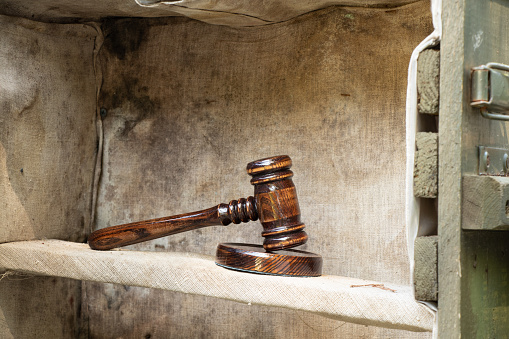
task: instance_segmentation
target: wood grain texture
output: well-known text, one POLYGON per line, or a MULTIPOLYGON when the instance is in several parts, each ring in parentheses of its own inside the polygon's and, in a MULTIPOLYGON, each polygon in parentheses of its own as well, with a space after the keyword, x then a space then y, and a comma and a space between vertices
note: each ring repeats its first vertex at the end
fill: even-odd
POLYGON ((478 146, 507 147, 507 123, 485 119, 470 104, 470 69, 492 60, 509 65, 509 5, 503 1, 485 2, 472 0, 456 1, 447 1, 442 3, 442 18, 443 32, 441 44, 441 64, 439 132, 439 182, 440 188, 439 211, 439 304, 438 319, 439 337, 449 338, 470 337, 474 333, 492 338, 505 337, 509 331, 509 299, 507 285, 507 259, 501 253, 508 253, 508 232, 468 231, 463 229, 462 181, 466 176, 475 175, 478 169, 478 146))
POLYGON ((300 211, 295 187, 291 179, 293 172, 289 170, 292 164, 291 158, 286 155, 266 158, 252 162, 247 165, 247 171, 252 177, 251 182, 255 187, 255 198, 251 197, 234 200, 228 204, 221 204, 205 210, 109 227, 95 231, 89 236, 88 243, 92 249, 101 250, 107 250, 151 240, 208 226, 235 224, 257 220, 259 215, 263 226, 264 248, 268 250, 280 250, 298 246, 306 243, 308 236, 303 230, 305 226, 300 219, 300 211))
POLYGON ((418 109, 419 113, 435 115, 439 115, 439 104, 440 82, 440 51, 438 50, 428 49, 421 52, 418 59, 417 70, 418 109))
POLYGON ((462 203, 463 212, 462 217, 462 228, 473 230, 477 229, 494 230, 509 230, 509 220, 508 216, 509 210, 509 177, 504 177, 467 175, 463 178, 462 203))
POLYGON ((469 87, 468 82, 464 77, 466 67, 464 51, 465 37, 464 29, 465 19, 465 1, 451 2, 443 2, 442 18, 449 18, 443 21, 443 32, 441 43, 440 102, 439 127, 439 186, 441 190, 438 209, 438 234, 440 241, 438 245, 438 256, 439 265, 438 278, 440 301, 438 312, 438 328, 440 336, 446 338, 461 338, 461 304, 463 297, 460 292, 462 271, 460 263, 463 256, 461 237, 461 220, 462 136, 463 120, 459 118, 463 111, 468 110, 467 100, 461 100, 465 95, 464 89, 469 87))
POLYGON ((274 252, 269 252, 264 250, 263 246, 249 244, 223 243, 218 245, 216 255, 216 264, 231 269, 255 273, 279 275, 291 276, 312 277, 320 276, 322 271, 322 256, 308 252, 296 250, 286 250, 274 252))
POLYGON ((219 204, 218 206, 195 212, 125 224, 104 228, 93 232, 89 237, 88 242, 91 248, 97 250, 107 250, 151 240, 192 230, 204 227, 221 225, 225 226, 232 223, 238 224, 242 222, 255 221, 259 218, 256 209, 256 203, 254 197, 249 197, 246 199, 242 198, 238 200, 234 200, 227 204, 219 204))
POLYGON ((438 194, 438 133, 434 133, 418 132, 416 135, 416 148, 414 168, 414 196, 422 198, 436 198, 438 194))
POLYGON ((415 257, 414 278, 414 283, 415 299, 423 301, 437 301, 438 297, 438 236, 427 236, 425 237, 417 237, 414 246, 415 257))
POLYGON ((290 248, 302 245, 306 243, 308 238, 307 234, 302 230, 306 227, 301 221, 301 215, 295 186, 292 180, 293 174, 291 170, 292 162, 289 156, 285 155, 263 159, 249 163, 247 167, 247 171, 252 177, 251 182, 255 187, 255 195, 257 203, 258 214, 264 230, 262 234, 264 241, 263 245, 266 250, 271 251, 290 248))

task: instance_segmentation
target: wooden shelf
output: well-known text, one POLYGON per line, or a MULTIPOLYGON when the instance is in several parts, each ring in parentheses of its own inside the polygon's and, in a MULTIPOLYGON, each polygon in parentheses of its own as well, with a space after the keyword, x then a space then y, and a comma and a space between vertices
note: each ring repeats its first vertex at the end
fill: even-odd
POLYGON ((144 252, 124 250, 102 251, 91 250, 88 245, 57 240, 39 240, 0 244, 0 267, 4 270, 21 271, 39 275, 57 276, 75 279, 163 289, 231 300, 244 303, 283 307, 312 312, 336 319, 360 324, 417 331, 432 331, 434 316, 427 307, 415 301, 411 287, 389 284, 337 276, 324 276, 313 278, 285 277, 262 275, 233 271, 215 265, 213 257, 184 253, 156 252, 144 252))

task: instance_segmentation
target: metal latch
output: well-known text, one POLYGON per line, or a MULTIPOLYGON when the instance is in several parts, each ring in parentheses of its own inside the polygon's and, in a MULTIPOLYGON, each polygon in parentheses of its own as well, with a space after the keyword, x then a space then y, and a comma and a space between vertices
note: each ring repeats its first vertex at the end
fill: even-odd
POLYGON ((480 108, 482 116, 489 119, 509 121, 509 115, 504 115, 509 113, 509 72, 509 66, 497 63, 490 63, 472 68, 471 107, 480 108))
POLYGON ((479 175, 498 176, 509 176, 509 149, 497 148, 491 147, 479 146, 479 175))

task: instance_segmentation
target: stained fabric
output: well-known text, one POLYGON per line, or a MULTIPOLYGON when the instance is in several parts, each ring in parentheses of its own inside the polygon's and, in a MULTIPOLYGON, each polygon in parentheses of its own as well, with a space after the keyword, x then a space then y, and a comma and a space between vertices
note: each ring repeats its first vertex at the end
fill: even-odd
POLYGON ((2 109, 0 117, 0 236, 0 242, 33 239, 45 237, 77 241, 84 241, 91 224, 91 204, 93 196, 93 181, 97 150, 96 111, 96 78, 93 65, 93 54, 97 32, 93 27, 86 25, 49 25, 26 20, 0 16, 0 33, 2 37, 0 52, 0 105, 2 109))
POLYGON ((307 1, 296 0, 286 1, 278 0, 266 1, 262 3, 245 0, 225 0, 221 1, 201 0, 183 0, 171 1, 149 0, 113 0, 77 2, 70 0, 26 0, 22 2, 10 0, 0 0, 0 14, 23 17, 48 22, 77 22, 96 21, 112 17, 155 17, 184 16, 212 24, 238 27, 268 25, 292 19, 300 15, 334 5, 352 7, 392 8, 412 3, 419 0, 329 0, 307 1))
MULTIPOLYGON (((6 43, 2 45, 0 63, 2 113, 0 165, 2 217, 1 242, 47 238, 83 241, 91 229, 201 209, 254 193, 244 168, 248 162, 271 155, 290 154, 302 215, 310 240, 302 249, 318 253, 324 257, 324 275, 350 277, 403 287, 410 297, 410 268, 405 224, 406 129, 405 107, 408 63, 413 49, 433 30, 428 1, 394 8, 331 7, 296 17, 281 6, 275 11, 262 7, 260 16, 275 21, 248 28, 254 23, 222 20, 232 14, 196 18, 216 25, 181 17, 159 18, 108 18, 99 25, 79 24, 44 24, 27 20, 2 17, 1 25, 6 43)), ((315 317, 312 329, 301 322, 302 312, 207 298, 216 294, 186 288, 186 282, 177 278, 169 290, 202 294, 196 297, 168 291, 83 282, 83 313, 91 336, 131 335, 136 322, 136 334, 168 333, 177 328, 193 328, 195 334, 213 332, 222 337, 242 337, 242 333, 255 333, 269 314, 276 319, 262 330, 265 336, 281 337, 297 328, 308 337, 430 337, 426 335, 346 323, 339 326, 322 317, 315 317), (192 327, 205 304, 210 311, 204 326, 192 327), (171 304, 173 311, 163 316, 150 311, 153 305, 159 310, 171 304), (136 320, 141 318, 148 320, 143 326, 136 320), (316 329, 331 327, 325 334, 316 329), (120 317, 120 311, 133 317, 120 317)), ((132 246, 135 250, 174 252, 213 256, 218 242, 261 243, 261 225, 254 223, 202 229, 132 246)), ((83 8, 62 5, 48 12, 41 2, 41 11, 34 11, 35 18, 58 22, 82 17, 83 8)), ((111 6, 111 14, 119 8, 129 15, 159 16, 179 4, 143 3, 151 9, 128 3, 119 7, 111 6)), ((22 9, 11 3, 2 10, 28 16, 22 9)), ((332 301, 316 299, 313 307, 324 307, 324 315, 332 301)), ((346 321, 374 325, 358 314, 357 319, 342 317, 346 321)), ((0 305, 10 326, 13 319, 1 304, 11 302, 3 298, 0 305)), ((63 264, 79 266, 79 261, 70 259, 63 264)), ((105 14, 100 11, 87 18, 100 18, 105 14)), ((103 269, 105 275, 114 270, 114 265, 103 269)), ((408 324, 388 326, 409 329, 408 324)), ((42 320, 31 322, 34 329, 42 320)))

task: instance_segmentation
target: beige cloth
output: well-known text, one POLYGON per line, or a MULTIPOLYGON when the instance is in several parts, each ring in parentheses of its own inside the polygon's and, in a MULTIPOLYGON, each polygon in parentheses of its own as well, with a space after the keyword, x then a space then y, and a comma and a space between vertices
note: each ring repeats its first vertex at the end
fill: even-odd
MULTIPOLYGON (((270 155, 289 154, 294 160, 295 180, 304 221, 311 238, 304 249, 324 255, 324 273, 409 286, 410 281, 405 225, 405 97, 408 62, 412 51, 432 30, 429 3, 418 3, 394 10, 332 8, 306 15, 282 24, 252 28, 233 28, 207 25, 181 18, 135 22, 124 20, 104 26, 104 33, 126 43, 114 45, 106 41, 99 58, 105 76, 99 104, 109 110, 104 123, 104 143, 103 174, 98 198, 97 227, 106 226, 196 210, 251 194, 253 190, 245 170, 247 162, 270 155)), ((132 246, 135 250, 197 253, 212 256, 218 242, 260 243, 261 225, 254 223, 202 229, 132 246)), ((121 304, 124 315, 171 302, 176 294, 147 290, 132 290, 92 284, 87 297, 104 307, 91 309, 90 315, 96 324, 106 319, 117 320, 116 311, 107 307, 109 298, 127 298, 132 306, 121 304)), ((229 308, 228 322, 219 314, 211 313, 198 333, 207 333, 215 323, 239 323, 238 327, 216 328, 217 334, 233 337, 281 311, 275 310, 268 315, 259 307, 248 311, 240 305, 206 301, 207 309, 229 308)), ((171 311, 175 318, 186 319, 187 327, 194 327, 194 313, 200 313, 196 297, 178 296, 180 307, 171 311)), ((368 337, 417 337, 409 332, 381 332, 345 325, 333 336, 342 337, 343 330, 355 338, 366 332, 368 337)), ((289 329, 287 325, 300 321, 295 311, 278 316, 277 327, 289 329)), ((156 328, 173 329, 153 312, 156 328)), ((97 325, 95 334, 109 329, 97 325)), ((316 319, 317 328, 327 322, 316 319)), ((318 336, 317 331, 308 333, 309 338, 318 336)))
MULTIPOLYGON (((405 234, 404 199, 405 175, 405 95, 407 66, 412 49, 432 30, 428 2, 420 2, 396 9, 329 8, 282 23, 246 28, 214 26, 183 18, 108 20, 99 34, 89 25, 53 25, 2 17, 1 25, 6 43, 2 45, 0 61, 2 84, 20 91, 0 93, 4 109, 0 129, 0 181, 2 212, 1 242, 48 237, 82 241, 94 210, 94 189, 98 189, 95 228, 200 209, 253 193, 244 169, 247 162, 270 155, 289 154, 294 160, 295 181, 310 242, 303 248, 324 255, 324 271, 334 282, 324 292, 328 297, 305 306, 297 299, 288 304, 276 297, 277 305, 307 310, 350 321, 410 329, 430 329, 430 320, 410 297, 410 278, 405 234), (380 282, 404 292, 388 304, 408 310, 410 319, 385 314, 384 304, 365 303, 362 287, 355 302, 343 276, 380 282), (97 143, 95 114, 98 107, 106 108, 102 173, 94 172, 97 143), (94 54, 95 41, 105 35, 105 46, 94 54), (97 76, 102 84, 96 106, 97 76), (337 313, 337 307, 349 303, 347 309, 337 313), (100 184, 93 182, 100 173, 100 184)), ((150 326, 169 332, 176 324, 150 310, 155 303, 164 309, 178 300, 171 313, 181 326, 191 328, 196 321, 186 310, 228 307, 228 320, 211 311, 197 336, 215 329, 218 336, 240 337, 244 328, 256 329, 267 318, 277 318, 271 328, 280 329, 301 322, 297 312, 253 307, 248 311, 239 304, 150 289, 133 289, 120 285, 83 283, 83 310, 93 337, 107 337, 112 329, 132 336, 133 323, 141 324, 135 315, 152 320, 139 326, 135 335, 143 336, 150 326), (111 307, 115 299, 122 307, 111 307)), ((218 242, 230 241, 259 243, 261 228, 257 222, 243 225, 199 230, 133 246, 144 251, 168 251, 212 255, 218 242)), ((185 292, 227 297, 219 288, 206 292, 207 281, 217 274, 225 274, 206 260, 199 261, 210 275, 201 276, 187 264, 190 276, 178 276, 164 288, 185 292), (198 289, 188 278, 203 277, 198 289)), ((34 272, 46 256, 53 259, 53 265, 44 264, 47 273, 66 268, 94 269, 69 255, 63 263, 50 250, 37 261, 25 256, 25 268, 34 272)), ((346 324, 333 335, 340 337, 357 337, 366 332, 368 337, 424 337, 395 330, 379 330, 346 324)), ((86 279, 103 281, 115 268, 115 260, 97 261, 95 275, 86 279)), ((119 281, 121 273, 132 278, 131 260, 110 281, 139 284, 141 276, 119 281)), ((264 293, 259 285, 249 293, 250 300, 271 303, 255 293, 264 293)), ((0 298, 0 305, 6 319, 13 318, 5 312, 14 301, 0 298)), ((231 299, 247 302, 238 290, 231 299)), ((394 293, 369 287, 367 293, 394 293)), ((331 324, 319 317, 314 325, 331 324)), ((314 289, 308 286, 301 292, 307 296, 314 289)), ((50 20, 64 20, 65 15, 54 15, 50 20)), ((11 268, 17 254, 6 260, 11 268)), ((317 338, 317 330, 306 336, 317 338)))
POLYGON ((94 171, 96 159, 97 136, 95 119, 96 109, 96 93, 93 54, 97 32, 93 27, 82 25, 49 25, 26 20, 0 16, 0 32, 2 37, 0 58, 0 242, 31 239, 44 237, 83 241, 90 226, 94 171))
MULTIPOLYGON (((385 9, 347 9, 336 7, 313 13, 283 24, 254 28, 234 28, 208 25, 182 18, 136 21, 122 20, 103 26, 104 34, 116 40, 106 40, 99 57, 104 79, 98 104, 109 111, 104 121, 104 150, 101 183, 99 189, 96 224, 97 228, 202 209, 253 193, 245 167, 248 162, 271 155, 288 154, 293 158, 294 181, 297 189, 302 215, 310 240, 303 248, 324 255, 324 273, 402 284, 410 284, 405 224, 405 97, 408 61, 413 49, 432 29, 428 3, 419 3, 389 12, 385 9)), ((166 250, 213 255, 217 244, 221 242, 261 243, 261 228, 258 221, 246 224, 202 229, 132 246, 139 250, 166 250)))
POLYGON ((162 13, 166 11, 171 11, 194 19, 213 24, 232 26, 255 26, 268 25, 289 20, 303 14, 335 5, 354 7, 395 7, 407 4, 417 0, 396 0, 390 1, 368 0, 317 0, 313 1, 291 0, 282 1, 280 0, 265 2, 261 6, 260 3, 247 0, 227 0, 221 1, 199 0, 182 0, 178 1, 150 0, 136 0, 139 5, 158 10, 162 13))
POLYGON ((10 15, 51 22, 72 22, 78 20, 98 20, 111 17, 149 17, 186 16, 198 20, 213 24, 233 26, 254 26, 271 24, 289 20, 303 14, 335 5, 358 7, 375 7, 390 8, 412 3, 418 0, 317 0, 313 1, 305 0, 275 0, 260 2, 245 0, 225 0, 221 1, 201 0, 162 1, 158 0, 101 0, 76 1, 70 0, 25 0, 21 2, 14 0, 0 0, 0 14, 10 15))
POLYGON ((93 251, 87 245, 54 240, 9 243, 0 245, 0 267, 32 273, 103 282, 111 282, 124 285, 139 286, 210 296, 246 303, 283 307, 314 312, 340 320, 362 324, 416 331, 431 331, 434 317, 425 307, 414 300, 410 287, 390 284, 380 286, 377 282, 328 275, 313 278, 281 277, 237 272, 216 266, 212 258, 193 254, 171 253, 157 253, 130 251, 93 251))

